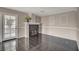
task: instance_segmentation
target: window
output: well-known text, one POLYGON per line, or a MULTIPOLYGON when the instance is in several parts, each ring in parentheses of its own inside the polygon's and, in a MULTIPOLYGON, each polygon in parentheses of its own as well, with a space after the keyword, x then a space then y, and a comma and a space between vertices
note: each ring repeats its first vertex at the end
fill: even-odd
POLYGON ((15 34, 16 22, 16 16, 6 15, 4 15, 4 22, 3 27, 4 25, 4 31, 3 36, 4 34, 4 40, 8 39, 15 38, 16 35, 15 34))

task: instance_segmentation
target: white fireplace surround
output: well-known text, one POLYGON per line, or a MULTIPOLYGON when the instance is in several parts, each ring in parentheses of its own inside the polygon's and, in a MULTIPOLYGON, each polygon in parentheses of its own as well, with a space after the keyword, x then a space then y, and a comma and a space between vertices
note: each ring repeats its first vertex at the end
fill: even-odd
MULTIPOLYGON (((26 50, 30 49, 29 48, 29 24, 38 25, 40 25, 40 23, 36 23, 30 22, 24 22, 25 26, 25 37, 26 39, 25 40, 26 50)), ((39 30, 39 32, 40 32, 40 31, 39 30)), ((34 48, 35 48, 35 47, 34 46, 34 48)))

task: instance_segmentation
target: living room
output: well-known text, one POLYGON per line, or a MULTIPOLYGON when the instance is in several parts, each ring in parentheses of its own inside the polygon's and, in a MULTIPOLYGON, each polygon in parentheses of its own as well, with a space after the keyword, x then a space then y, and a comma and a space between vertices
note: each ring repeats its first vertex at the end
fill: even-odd
POLYGON ((79 33, 79 23, 78 25, 79 19, 79 8, 77 7, 0 7, 0 50, 3 51, 78 51, 79 45, 79 35, 78 37, 79 33), (26 18, 27 18, 30 17, 30 19, 28 22, 26 18), (11 20, 13 21, 10 21, 11 20))

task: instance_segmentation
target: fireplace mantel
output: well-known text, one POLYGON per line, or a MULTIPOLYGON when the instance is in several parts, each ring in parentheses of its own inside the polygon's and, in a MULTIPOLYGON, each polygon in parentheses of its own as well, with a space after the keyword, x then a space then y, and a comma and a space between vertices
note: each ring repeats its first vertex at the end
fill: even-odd
MULTIPOLYGON (((29 29, 30 27, 28 26, 33 25, 38 25, 39 26, 39 30, 40 30, 40 25, 42 24, 38 23, 34 23, 28 22, 30 23, 26 22, 24 23, 25 25, 25 37, 26 39, 25 40, 26 50, 29 50, 30 46, 29 43, 30 45, 29 40, 30 42, 29 38, 30 40, 29 33, 30 32, 29 29)), ((41 31, 37 31, 39 32, 41 31)), ((35 47, 34 46, 34 48, 35 48, 35 47)))

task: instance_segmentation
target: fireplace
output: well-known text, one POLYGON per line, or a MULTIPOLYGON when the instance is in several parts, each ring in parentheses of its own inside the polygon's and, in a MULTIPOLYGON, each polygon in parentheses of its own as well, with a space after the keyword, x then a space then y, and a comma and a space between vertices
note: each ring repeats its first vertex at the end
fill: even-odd
POLYGON ((32 48, 38 45, 40 40, 39 37, 39 25, 37 24, 29 24, 29 48, 32 48))

